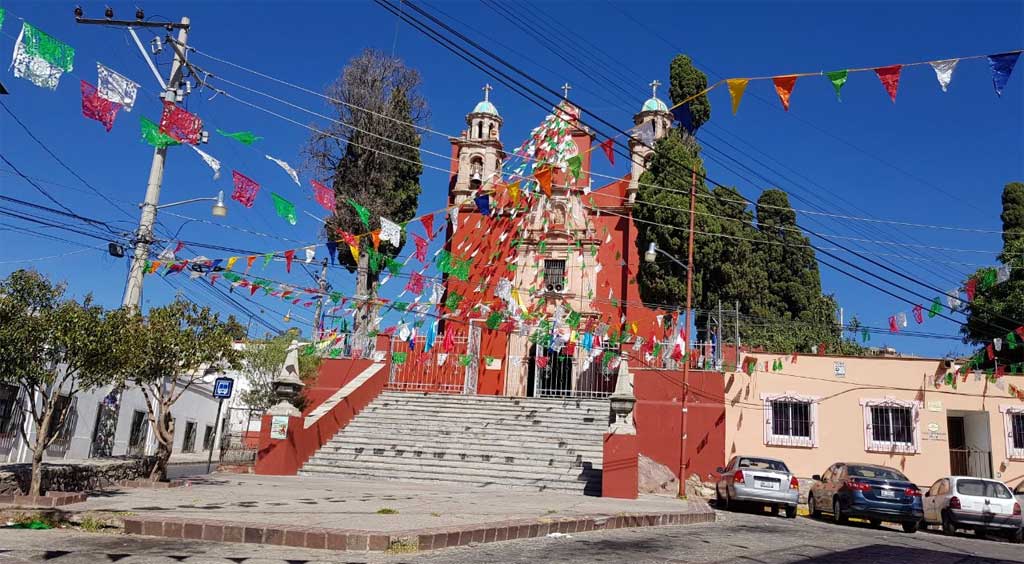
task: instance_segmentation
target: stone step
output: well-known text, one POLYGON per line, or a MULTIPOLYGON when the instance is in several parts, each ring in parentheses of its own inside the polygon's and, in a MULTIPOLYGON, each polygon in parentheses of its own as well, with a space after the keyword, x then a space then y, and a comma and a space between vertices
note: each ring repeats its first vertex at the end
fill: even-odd
POLYGON ((565 486, 578 485, 583 486, 589 480, 599 477, 602 471, 598 468, 574 468, 500 467, 465 464, 455 466, 399 463, 379 460, 337 461, 323 466, 312 459, 303 469, 304 472, 317 472, 330 474, 334 471, 363 472, 363 477, 387 475, 400 478, 404 476, 434 479, 441 481, 456 481, 518 485, 528 485, 542 483, 559 483, 565 486))
POLYGON ((522 429, 513 426, 491 425, 484 427, 469 425, 434 425, 415 427, 393 421, 380 421, 363 420, 353 422, 345 431, 366 436, 381 436, 411 434, 418 436, 435 436, 448 441, 456 439, 474 440, 501 437, 527 442, 534 441, 541 442, 594 443, 599 444, 603 437, 603 431, 583 429, 555 429, 547 430, 543 427, 538 427, 532 430, 522 429))
POLYGON ((526 405, 544 407, 557 406, 562 409, 580 406, 595 408, 601 406, 608 407, 609 399, 563 398, 533 398, 475 395, 445 394, 428 394, 413 392, 384 391, 378 396, 378 400, 397 401, 430 402, 458 402, 464 404, 478 403, 483 404, 526 405))
POLYGON ((569 461, 545 463, 541 461, 524 461, 515 463, 489 462, 465 460, 435 459, 429 456, 415 457, 376 456, 371 454, 348 457, 336 457, 318 454, 308 462, 310 467, 319 465, 351 468, 360 467, 367 468, 371 465, 379 465, 394 469, 403 469, 409 472, 444 473, 457 474, 464 477, 475 476, 491 479, 510 477, 552 479, 562 479, 601 469, 600 465, 589 461, 569 461))
POLYGON ((597 410, 559 411, 553 411, 532 409, 504 408, 498 409, 485 406, 433 405, 391 404, 384 402, 371 404, 364 412, 370 413, 379 412, 399 412, 441 414, 448 416, 490 416, 512 418, 534 418, 558 420, 585 421, 608 420, 609 413, 608 409, 597 410))
MULTIPOLYGON (((588 481, 570 482, 539 480, 526 481, 512 480, 502 482, 488 481, 484 482, 473 479, 461 479, 457 476, 449 476, 413 475, 376 470, 373 478, 381 480, 421 483, 435 483, 458 484, 473 488, 494 488, 529 491, 551 492, 595 496, 601 496, 601 487, 600 476, 588 481)), ((299 471, 300 476, 323 477, 338 477, 354 479, 367 479, 366 472, 360 469, 336 469, 326 472, 304 469, 299 471)))
POLYGON ((586 461, 600 466, 602 458, 601 453, 564 451, 558 452, 542 451, 538 449, 531 449, 527 451, 500 450, 483 448, 451 450, 438 450, 428 447, 383 446, 377 445, 369 446, 354 445, 344 448, 323 448, 314 456, 325 459, 354 459, 370 456, 399 459, 414 460, 427 459, 443 461, 492 463, 506 464, 534 464, 543 466, 558 465, 573 466, 586 461))
POLYGON ((475 434, 449 434, 445 435, 426 429, 422 430, 409 430, 404 433, 385 434, 371 430, 354 430, 331 439, 323 446, 333 448, 354 445, 392 446, 390 445, 418 446, 423 448, 442 449, 482 448, 487 449, 521 451, 534 448, 562 451, 568 450, 594 452, 602 452, 601 438, 588 439, 584 438, 578 439, 560 436, 542 437, 536 436, 513 437, 501 435, 475 434))
POLYGON ((449 441, 439 442, 436 436, 413 437, 403 436, 355 436, 346 433, 343 437, 336 437, 323 446, 323 450, 338 451, 351 448, 380 448, 410 450, 427 450, 431 452, 489 452, 513 455, 529 452, 554 456, 584 454, 584 455, 600 457, 603 451, 601 446, 590 443, 545 443, 531 444, 528 450, 523 442, 497 439, 457 442, 449 441))

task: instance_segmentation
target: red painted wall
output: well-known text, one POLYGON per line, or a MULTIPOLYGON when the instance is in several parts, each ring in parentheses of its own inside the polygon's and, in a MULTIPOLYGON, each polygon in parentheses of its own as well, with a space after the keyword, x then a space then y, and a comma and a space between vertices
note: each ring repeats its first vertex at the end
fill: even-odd
MULTIPOLYGON (((641 369, 634 369, 634 393, 637 399, 634 414, 640 453, 669 468, 678 476, 680 463, 679 456, 681 443, 680 420, 680 400, 683 388, 683 371, 641 369)), ((721 373, 691 370, 689 374, 690 394, 687 400, 687 476, 697 472, 705 481, 725 460, 725 433, 724 378, 721 373)))
MULTIPOLYGON (((357 414, 379 395, 387 381, 390 366, 384 363, 378 372, 346 398, 322 416, 310 428, 304 428, 304 417, 290 417, 286 439, 270 440, 271 416, 265 415, 262 420, 255 469, 256 474, 281 475, 295 475, 301 466, 357 414)), ((310 401, 303 415, 307 414, 317 407, 342 387, 372 365, 373 361, 366 359, 323 359, 318 376, 303 392, 310 401)))

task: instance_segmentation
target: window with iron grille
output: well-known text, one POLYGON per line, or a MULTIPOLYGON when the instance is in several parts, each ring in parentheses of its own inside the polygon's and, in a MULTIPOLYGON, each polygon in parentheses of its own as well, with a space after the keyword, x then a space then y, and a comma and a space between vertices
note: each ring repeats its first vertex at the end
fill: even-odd
POLYGON ((547 259, 544 264, 544 278, 545 286, 552 286, 560 284, 564 285, 565 280, 565 260, 547 259))
POLYGON ((203 442, 203 450, 206 451, 213 449, 214 437, 214 427, 211 425, 206 425, 205 428, 203 442))
POLYGON ((144 454, 147 429, 147 415, 145 411, 135 410, 133 414, 130 431, 128 453, 131 456, 140 456, 144 454))
POLYGON ((1024 450, 1024 412, 1013 412, 1009 414, 1011 430, 1010 434, 1011 438, 1012 448, 1015 449, 1024 450))
POLYGON ((818 446, 815 428, 817 413, 817 398, 788 395, 762 396, 765 408, 765 445, 812 447, 818 446))
POLYGON ((918 402, 887 399, 883 400, 861 401, 864 408, 865 430, 865 447, 867 451, 888 452, 919 452, 917 422, 917 412, 920 406, 918 402))
POLYGON ((182 452, 187 453, 191 453, 195 451, 196 428, 197 426, 196 422, 192 421, 187 421, 186 423, 185 432, 182 445, 182 452))
POLYGON ((17 403, 20 387, 6 384, 0 384, 0 436, 17 433, 16 424, 20 421, 20 417, 16 417, 15 407, 17 403))

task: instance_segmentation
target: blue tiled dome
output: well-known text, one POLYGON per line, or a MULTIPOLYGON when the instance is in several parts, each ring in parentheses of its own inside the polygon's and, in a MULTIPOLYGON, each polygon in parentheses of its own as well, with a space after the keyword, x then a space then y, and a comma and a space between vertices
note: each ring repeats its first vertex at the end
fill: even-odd
POLYGON ((655 97, 652 97, 645 102, 641 110, 642 112, 651 111, 661 111, 665 112, 669 111, 667 105, 659 99, 655 97))
POLYGON ((483 100, 478 103, 474 108, 472 113, 485 113, 494 115, 498 116, 499 114, 496 108, 492 103, 487 100, 483 100))

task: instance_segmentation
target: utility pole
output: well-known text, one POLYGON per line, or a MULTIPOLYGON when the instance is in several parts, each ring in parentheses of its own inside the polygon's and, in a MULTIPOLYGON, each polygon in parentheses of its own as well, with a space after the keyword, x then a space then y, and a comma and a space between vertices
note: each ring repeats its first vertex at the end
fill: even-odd
POLYGON ((321 320, 323 309, 323 303, 326 298, 326 293, 329 286, 327 282, 328 258, 323 258, 321 264, 321 271, 318 280, 318 284, 321 294, 320 298, 317 302, 313 323, 313 331, 312 336, 315 341, 320 341, 323 330, 321 320))
POLYGON ((679 468, 679 497, 685 497, 685 483, 687 435, 687 407, 689 366, 690 362, 689 353, 690 343, 692 292, 695 216, 696 186, 696 173, 694 169, 691 178, 689 232, 687 274, 686 323, 687 338, 686 342, 687 350, 684 356, 680 420, 681 434, 679 468))
POLYGON ((739 370, 740 354, 740 349, 741 345, 740 340, 739 317, 739 303, 737 299, 735 302, 735 370, 739 370))
POLYGON ((716 336, 717 340, 716 353, 716 363, 715 361, 716 368, 720 368, 722 366, 723 356, 722 352, 723 348, 722 333, 722 327, 724 320, 721 300, 719 298, 718 303, 718 317, 716 325, 716 336))
MULTIPOLYGON (((150 245, 154 242, 153 231, 162 183, 167 152, 166 146, 154 149, 144 202, 141 205, 141 214, 139 226, 135 238, 135 247, 123 297, 123 306, 139 309, 141 304, 144 267, 148 258, 150 245)), ((164 94, 177 92, 182 76, 182 70, 186 62, 184 58, 190 24, 189 17, 182 17, 179 24, 169 23, 145 22, 140 9, 136 14, 137 21, 113 20, 113 11, 107 8, 106 19, 83 19, 81 9, 76 7, 75 14, 77 23, 128 27, 134 37, 133 27, 164 27, 169 31, 178 29, 177 42, 180 48, 175 51, 168 82, 164 94)), ((137 44, 148 62, 148 55, 135 37, 137 44)))

